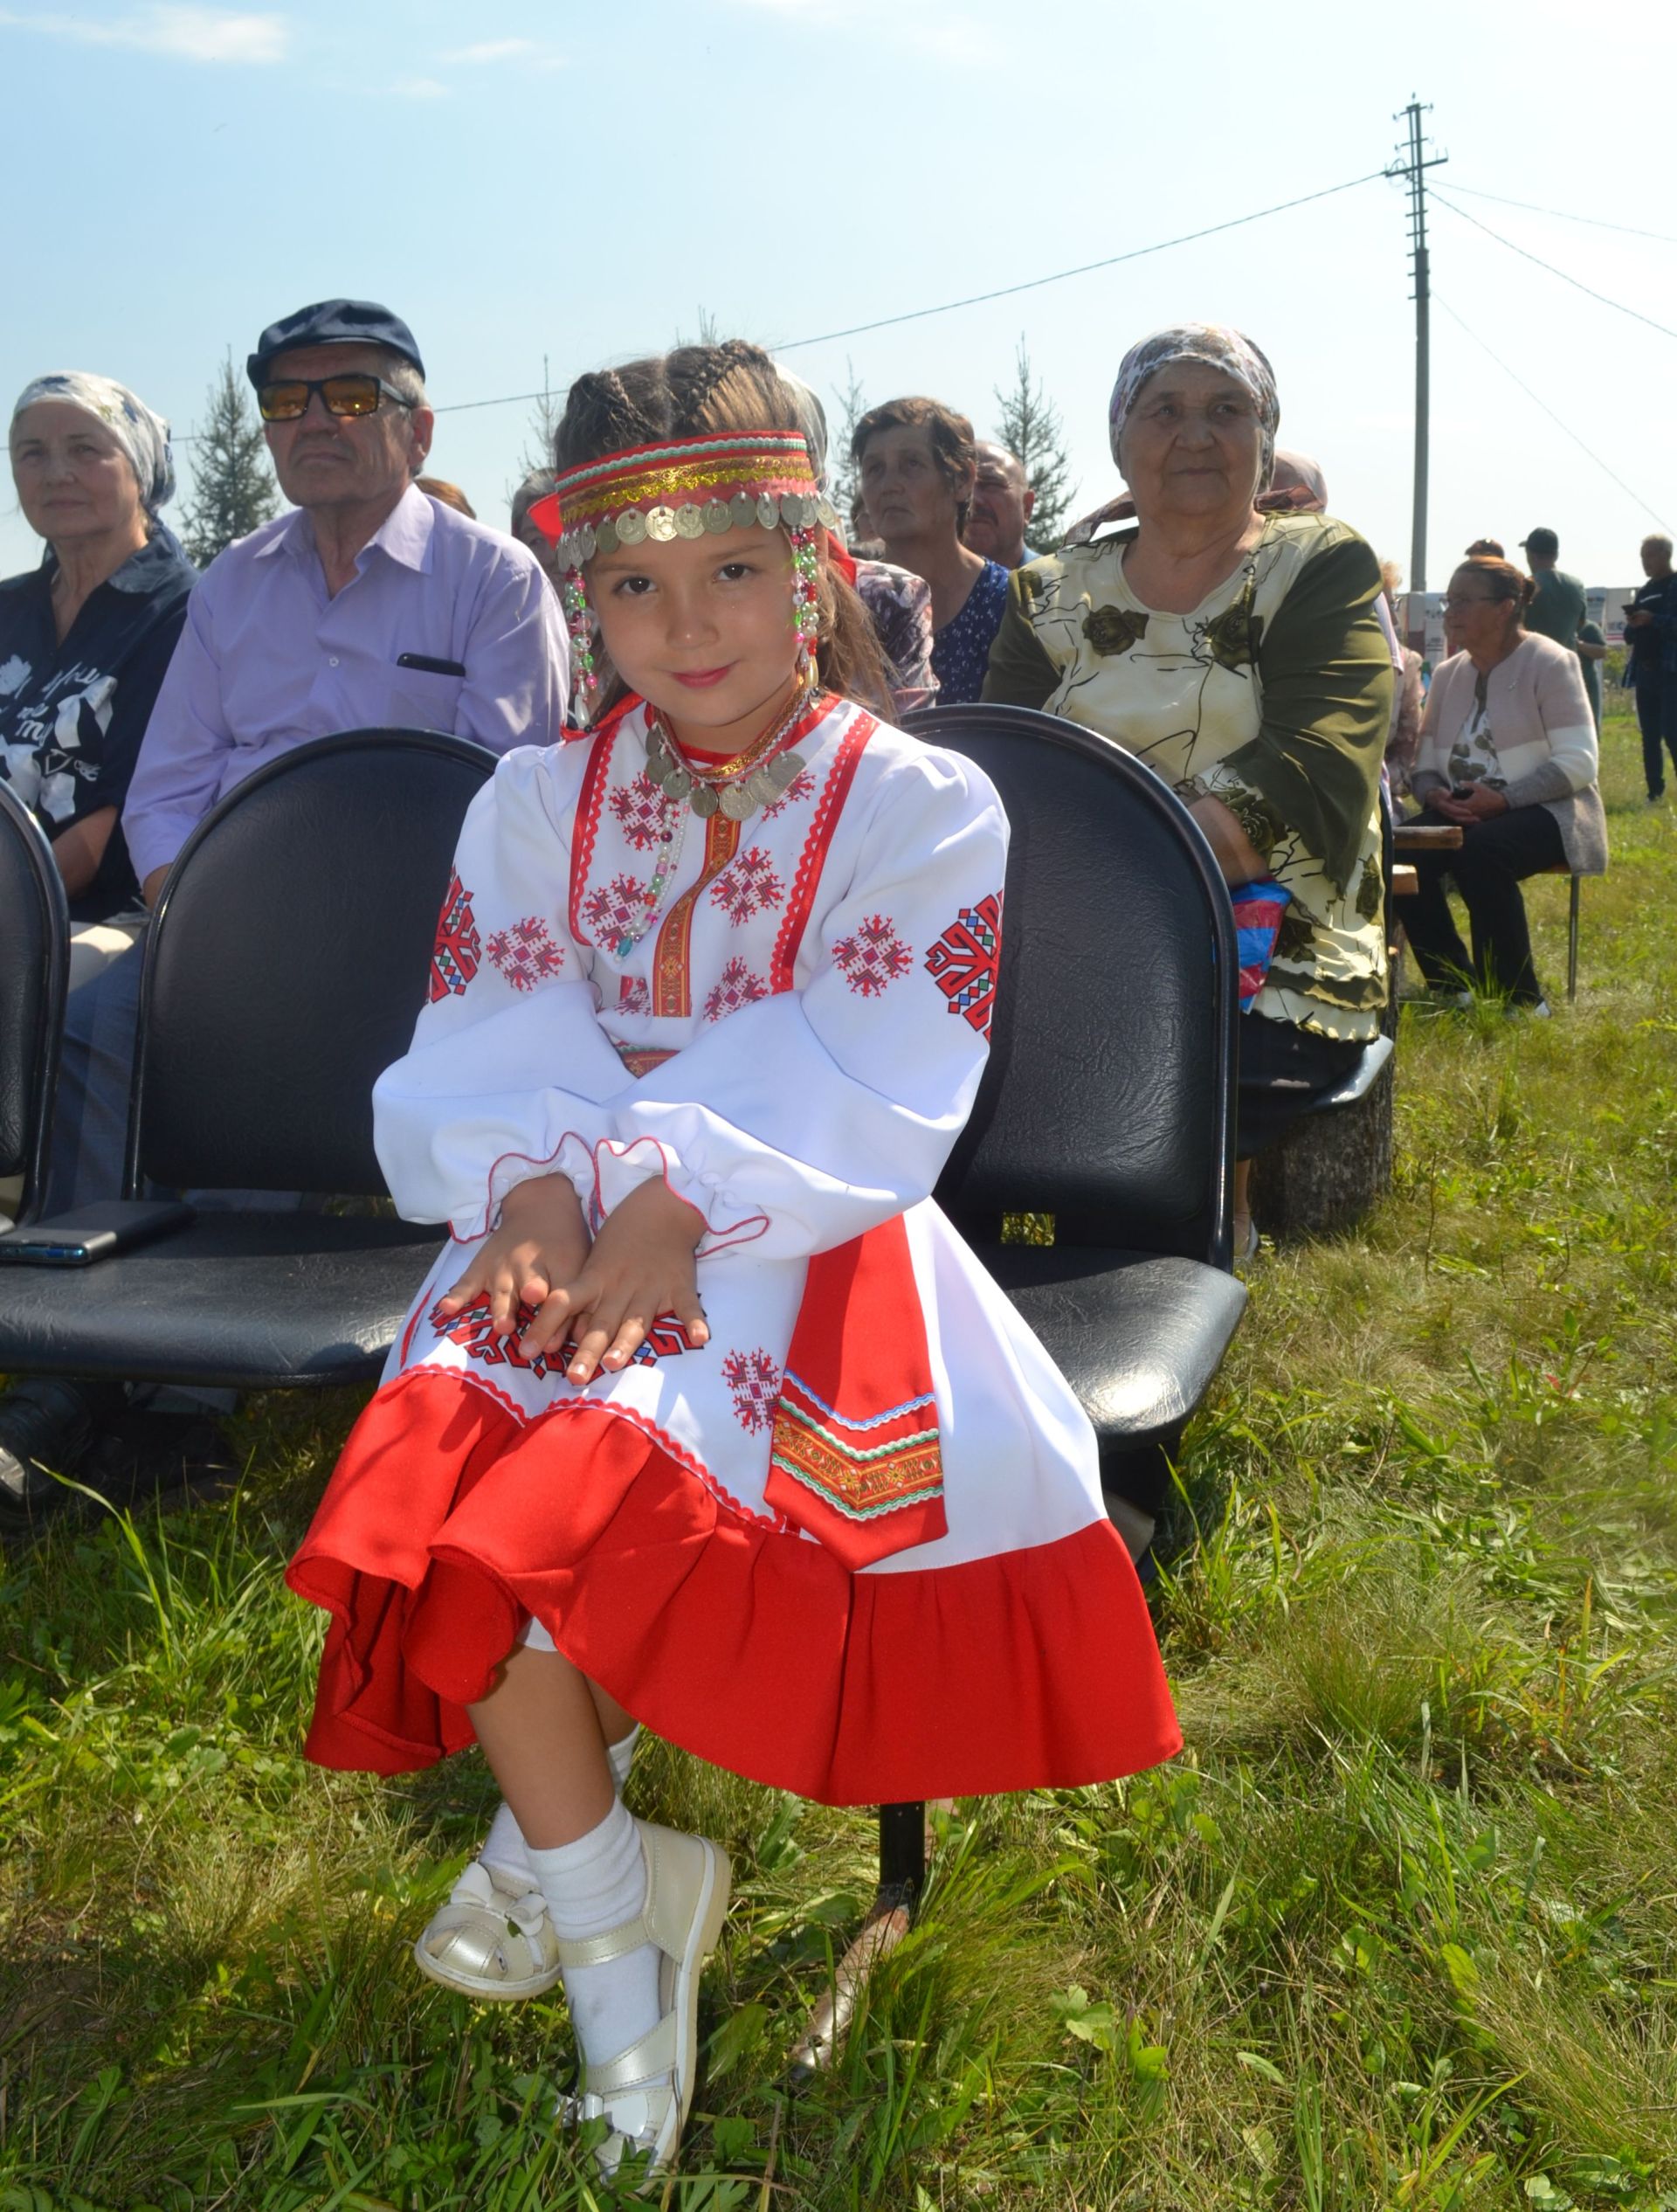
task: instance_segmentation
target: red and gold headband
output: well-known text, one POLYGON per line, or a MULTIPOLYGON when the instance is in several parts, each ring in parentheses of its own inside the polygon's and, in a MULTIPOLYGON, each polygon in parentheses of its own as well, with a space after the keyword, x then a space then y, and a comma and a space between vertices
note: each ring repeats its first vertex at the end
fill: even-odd
POLYGON ((557 548, 576 688, 584 720, 598 689, 583 567, 595 555, 650 542, 690 541, 748 526, 785 529, 792 543, 794 563, 794 626, 799 639, 799 666, 812 681, 818 619, 814 528, 838 529, 838 515, 817 480, 804 437, 797 431, 764 430, 728 433, 707 433, 618 453, 558 474, 554 494, 531 506, 528 516, 557 548))
POLYGON ((650 541, 660 543, 746 526, 837 529, 838 514, 818 484, 804 436, 797 431, 758 431, 736 433, 709 433, 615 453, 558 474, 555 494, 533 506, 530 517, 557 546, 562 568, 579 567, 597 553, 650 541))

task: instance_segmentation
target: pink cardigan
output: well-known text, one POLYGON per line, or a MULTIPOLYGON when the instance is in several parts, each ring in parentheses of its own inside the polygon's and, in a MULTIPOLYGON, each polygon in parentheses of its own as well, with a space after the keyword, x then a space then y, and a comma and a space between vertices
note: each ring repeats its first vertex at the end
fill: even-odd
MULTIPOLYGON (((1557 820, 1569 867, 1577 874, 1605 873, 1607 864, 1606 822, 1597 784, 1599 746, 1577 653, 1545 637, 1529 632, 1511 654, 1490 671, 1487 688, 1490 727, 1507 780, 1502 790, 1510 807, 1544 805, 1557 820)), ((1447 786, 1449 753, 1474 709, 1478 670, 1463 652, 1442 660, 1433 676, 1411 784, 1411 794, 1422 802, 1431 789, 1447 786)))

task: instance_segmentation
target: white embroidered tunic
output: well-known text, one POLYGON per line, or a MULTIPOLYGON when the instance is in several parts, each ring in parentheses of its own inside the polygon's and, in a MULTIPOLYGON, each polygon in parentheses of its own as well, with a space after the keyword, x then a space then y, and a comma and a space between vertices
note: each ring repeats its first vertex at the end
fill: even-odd
MULTIPOLYGON (((491 1391, 528 1419, 564 1406, 604 1406, 634 1421, 737 1510, 784 1524, 765 1502, 770 1433, 810 1259, 902 1214, 928 1331, 948 1507, 948 1534, 878 1564, 927 1568, 1063 1537, 1102 1515, 1093 1433, 1066 1383, 928 1197, 970 1105, 987 1055, 1007 832, 996 794, 973 765, 826 700, 796 741, 805 766, 781 798, 745 823, 689 819, 645 774, 645 710, 638 707, 596 739, 508 755, 466 819, 424 1009, 410 1053, 380 1079, 375 1099, 378 1157, 405 1217, 448 1220, 453 1231, 392 1355, 390 1377, 424 1363, 491 1391), (657 1330, 629 1367, 583 1386, 491 1331, 485 1310, 439 1323, 431 1309, 520 1179, 563 1171, 597 1222, 642 1179, 661 1174, 707 1220, 698 1262, 711 1344, 697 1356, 673 1323, 657 1330), (669 835, 685 842, 649 927, 647 893, 669 835)), ((861 1484, 852 1510, 876 1515, 899 1503, 861 1484)), ((842 1437, 865 1471, 867 1437, 842 1437)))

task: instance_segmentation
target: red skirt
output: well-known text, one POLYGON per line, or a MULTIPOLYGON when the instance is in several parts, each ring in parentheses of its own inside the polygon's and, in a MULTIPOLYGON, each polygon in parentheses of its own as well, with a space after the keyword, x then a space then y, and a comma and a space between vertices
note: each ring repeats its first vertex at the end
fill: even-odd
POLYGON ((628 1418, 584 1405, 522 1421, 489 1394, 445 1374, 414 1372, 383 1388, 358 1421, 286 1580, 331 1615, 307 1754, 321 1765, 391 1774, 423 1767, 475 1740, 466 1707, 482 1698, 532 1614, 571 1662, 656 1733, 720 1767, 828 1805, 871 1804, 1097 1783, 1156 1765, 1180 1750, 1180 1736, 1144 1599, 1123 1544, 1104 1519, 1052 1542, 929 1570, 850 1571, 818 1543, 732 1506, 628 1418))

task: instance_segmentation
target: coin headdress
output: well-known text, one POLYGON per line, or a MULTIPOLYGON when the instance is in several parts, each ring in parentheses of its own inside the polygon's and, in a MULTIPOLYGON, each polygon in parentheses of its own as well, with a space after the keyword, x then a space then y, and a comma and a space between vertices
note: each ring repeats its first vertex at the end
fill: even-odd
POLYGON ((554 494, 531 508, 530 517, 556 545, 581 719, 586 722, 600 689, 583 565, 596 555, 652 541, 693 540, 748 526, 784 529, 793 548, 794 616, 800 670, 812 681, 818 626, 816 527, 837 529, 838 514, 818 481, 804 437, 795 430, 705 433, 613 453, 557 474, 554 494))

